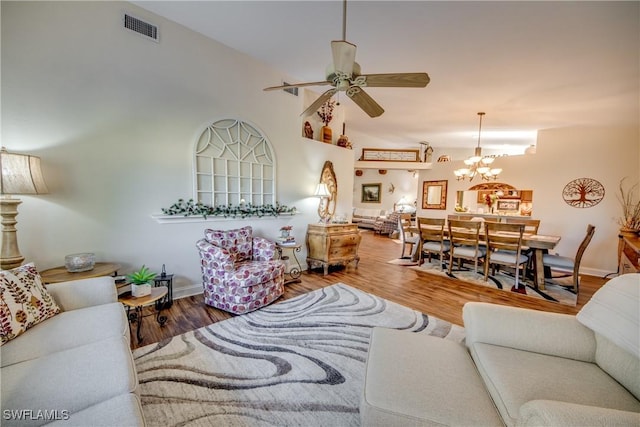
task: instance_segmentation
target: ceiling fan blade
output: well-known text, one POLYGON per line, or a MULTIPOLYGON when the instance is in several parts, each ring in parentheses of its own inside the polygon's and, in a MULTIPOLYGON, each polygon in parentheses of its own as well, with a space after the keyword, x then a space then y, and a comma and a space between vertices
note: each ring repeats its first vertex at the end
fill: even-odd
POLYGON ((307 116, 312 114, 318 110, 321 106, 337 92, 337 89, 333 88, 323 93, 320 97, 315 100, 306 110, 304 110, 301 116, 307 116))
POLYGON ((384 109, 359 86, 352 86, 347 89, 346 94, 350 98, 363 110, 371 117, 378 117, 384 113, 384 109))
POLYGON ((390 73, 388 74, 366 74, 357 77, 365 77, 366 81, 366 87, 425 87, 431 81, 427 73, 390 73))
POLYGON ((320 81, 318 82, 312 82, 293 84, 287 84, 279 86, 268 87, 263 89, 265 91, 279 90, 284 89, 297 87, 316 86, 331 85, 332 83, 328 81, 320 81))
POLYGON ((333 57, 333 63, 335 72, 340 72, 345 74, 350 77, 353 73, 356 51, 356 45, 353 44, 344 40, 339 41, 332 41, 331 45, 333 57))

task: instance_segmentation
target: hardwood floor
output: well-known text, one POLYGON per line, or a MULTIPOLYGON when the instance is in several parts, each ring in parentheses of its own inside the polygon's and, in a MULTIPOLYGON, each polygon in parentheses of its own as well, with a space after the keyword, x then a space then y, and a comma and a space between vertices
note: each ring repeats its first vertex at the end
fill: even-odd
MULTIPOLYGON (((363 231, 359 254, 361 259, 357 270, 352 264, 346 267, 331 267, 329 275, 323 276, 321 269, 302 273, 302 283, 291 284, 287 285, 283 299, 289 299, 310 291, 341 282, 364 291, 453 323, 462 325, 462 306, 469 301, 480 301, 560 313, 575 314, 607 280, 592 276, 582 276, 580 291, 577 306, 572 307, 495 289, 487 288, 467 283, 454 279, 432 275, 401 266, 388 264, 387 261, 399 257, 401 252, 400 245, 388 237, 377 235, 369 231, 363 231)), ((202 294, 175 300, 171 308, 162 312, 169 319, 163 328, 158 325, 153 317, 146 318, 142 325, 142 334, 144 339, 140 346, 156 342, 234 316, 229 313, 204 305, 202 294)), ((134 324, 132 328, 132 348, 138 348, 134 324)), ((145 308, 145 314, 152 314, 149 308, 145 308)))

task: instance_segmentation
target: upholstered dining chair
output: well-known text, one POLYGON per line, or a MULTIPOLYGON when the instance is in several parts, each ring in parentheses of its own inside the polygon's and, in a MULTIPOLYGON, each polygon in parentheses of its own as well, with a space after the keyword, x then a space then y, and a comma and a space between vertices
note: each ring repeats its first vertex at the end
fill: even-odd
POLYGON ((285 263, 276 256, 277 251, 275 243, 264 238, 252 235, 252 226, 246 226, 239 229, 227 230, 216 230, 206 229, 204 239, 199 240, 196 244, 200 254, 205 304, 236 314, 244 314, 270 304, 284 293, 284 279, 285 263))
MULTIPOLYGON (((567 277, 572 276, 572 281, 571 290, 577 294, 579 290, 579 268, 581 261, 581 259, 595 232, 595 226, 589 224, 587 227, 586 234, 580 245, 574 258, 551 254, 543 254, 543 263, 545 270, 548 268, 553 272, 559 273, 556 277, 567 277)), ((561 283, 556 283, 561 285, 561 283)))
POLYGON ((430 263, 432 254, 436 254, 439 255, 441 270, 444 270, 444 256, 450 249, 450 243, 445 234, 445 230, 446 220, 443 218, 432 218, 418 217, 417 219, 420 236, 422 241, 421 245, 420 264, 425 254, 428 258, 430 263))
POLYGON ((480 245, 480 230, 483 224, 482 222, 473 220, 448 220, 449 239, 450 241, 449 262, 449 273, 451 275, 454 259, 458 258, 460 268, 462 265, 462 260, 466 259, 474 261, 474 272, 477 273, 478 261, 484 258, 486 253, 486 248, 480 245))
POLYGON ((401 258, 404 258, 407 247, 409 248, 409 253, 413 256, 416 250, 420 240, 420 235, 416 232, 411 220, 411 213, 401 213, 398 218, 398 227, 400 240, 402 241, 402 249, 401 258))
POLYGON ((512 224, 496 222, 485 222, 485 241, 487 250, 484 269, 484 280, 487 281, 489 274, 489 269, 493 267, 493 274, 495 274, 495 266, 503 265, 513 267, 515 271, 515 279, 514 290, 519 290, 519 282, 520 270, 522 270, 523 278, 526 271, 526 266, 529 260, 528 256, 522 253, 522 241, 525 228, 525 224, 512 224))

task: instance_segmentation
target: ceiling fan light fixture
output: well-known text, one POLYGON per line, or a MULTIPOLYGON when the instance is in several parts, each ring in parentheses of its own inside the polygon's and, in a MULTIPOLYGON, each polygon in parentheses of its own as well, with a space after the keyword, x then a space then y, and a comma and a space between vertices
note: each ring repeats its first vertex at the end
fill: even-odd
POLYGON ((302 116, 308 116, 317 110, 316 106, 321 104, 337 92, 343 91, 366 113, 371 117, 377 117, 384 113, 384 109, 370 96, 361 88, 368 87, 410 87, 414 88, 425 87, 431 81, 427 73, 399 73, 377 74, 361 74, 360 65, 355 61, 356 45, 346 40, 346 23, 347 1, 343 0, 343 12, 342 39, 331 41, 333 62, 326 68, 325 81, 290 84, 265 88, 266 91, 286 89, 297 87, 316 86, 333 86, 333 88, 326 91, 313 103, 303 111, 302 116))

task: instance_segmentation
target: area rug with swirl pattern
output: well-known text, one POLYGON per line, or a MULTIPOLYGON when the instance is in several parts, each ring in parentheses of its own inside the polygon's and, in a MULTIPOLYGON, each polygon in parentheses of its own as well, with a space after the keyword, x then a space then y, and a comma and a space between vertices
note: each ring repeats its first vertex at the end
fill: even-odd
POLYGON ((298 297, 270 305, 258 311, 219 322, 133 351, 140 384, 139 388, 144 414, 148 424, 154 426, 359 426, 359 406, 371 329, 376 326, 405 330, 462 342, 464 338, 463 328, 339 283, 298 297))

